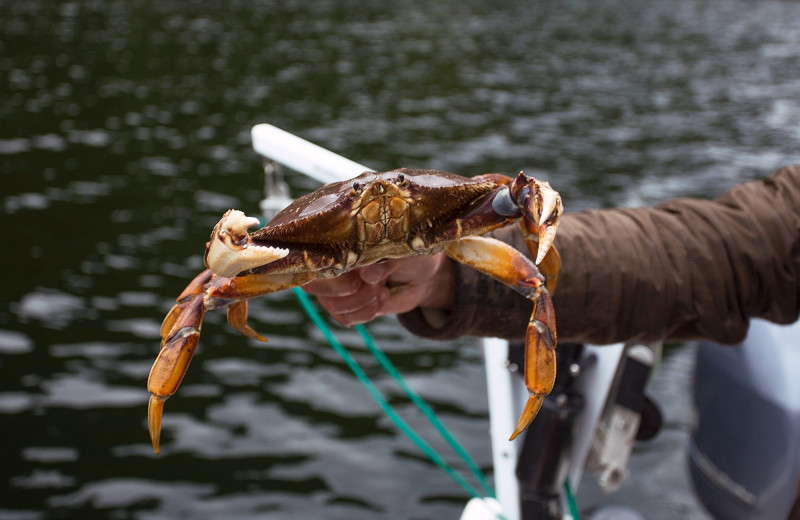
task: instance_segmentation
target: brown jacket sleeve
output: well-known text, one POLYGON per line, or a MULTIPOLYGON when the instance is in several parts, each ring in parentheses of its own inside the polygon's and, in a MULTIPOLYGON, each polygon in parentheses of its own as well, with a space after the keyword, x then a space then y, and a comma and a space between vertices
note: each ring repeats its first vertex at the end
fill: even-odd
MULTIPOLYGON (((800 166, 789 166, 765 180, 740 184, 714 201, 687 198, 674 200, 653 208, 594 210, 564 215, 556 241, 563 262, 558 288, 554 295, 559 341, 580 341, 601 344, 627 340, 684 339, 704 338, 730 344, 743 340, 751 316, 782 323, 796 321, 800 307, 800 166)), ((400 316, 401 323, 417 335, 443 339, 466 335, 520 338, 530 314, 531 303, 499 283, 464 266, 457 266, 456 306, 439 327, 431 325, 430 314, 419 308, 400 316)), ((518 225, 496 231, 495 236, 526 251, 518 225)))

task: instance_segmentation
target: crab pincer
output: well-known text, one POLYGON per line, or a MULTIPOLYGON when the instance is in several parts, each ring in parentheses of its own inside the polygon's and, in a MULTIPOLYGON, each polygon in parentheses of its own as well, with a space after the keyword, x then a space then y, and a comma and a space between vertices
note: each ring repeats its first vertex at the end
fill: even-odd
POLYGON ((522 222, 527 226, 529 231, 536 231, 535 240, 538 244, 535 251, 535 263, 539 265, 551 249, 556 233, 560 216, 563 212, 563 206, 560 195, 545 181, 532 180, 521 172, 514 181, 510 188, 512 195, 521 209, 523 214, 522 222))

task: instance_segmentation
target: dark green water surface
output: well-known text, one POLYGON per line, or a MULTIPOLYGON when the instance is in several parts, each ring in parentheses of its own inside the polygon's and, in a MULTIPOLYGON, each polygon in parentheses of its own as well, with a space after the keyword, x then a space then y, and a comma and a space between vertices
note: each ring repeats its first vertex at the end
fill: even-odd
MULTIPOLYGON (((379 170, 400 166, 438 168, 465 174, 526 171, 550 180, 563 194, 568 210, 653 203, 680 195, 713 197, 739 181, 762 177, 800 158, 800 3, 730 0, 403 1, 88 1, 0 0, 0 288, 0 520, 105 519, 457 518, 467 497, 396 431, 304 317, 290 294, 277 294, 251 304, 252 324, 271 339, 260 345, 230 330, 221 312, 208 314, 198 353, 177 396, 167 403, 161 456, 153 456, 146 430, 146 377, 158 348, 160 319, 202 263, 203 246, 210 229, 228 207, 256 213, 261 195, 260 159, 250 150, 249 130, 255 123, 270 122, 379 170)), ((426 397, 486 470, 491 468, 482 355, 475 342, 437 343, 413 338, 388 317, 370 326, 411 384, 426 397)), ((680 471, 669 481, 657 468, 660 460, 681 458, 657 448, 634 468, 634 485, 650 487, 635 500, 651 519, 701 517, 680 471)), ((411 423, 429 430, 368 358, 352 330, 341 334, 411 423)), ((686 395, 689 364, 677 357, 675 377, 662 382, 668 394, 686 395)), ((687 430, 686 412, 667 408, 667 440, 687 430)), ((312 187, 306 181, 291 180, 295 196, 312 187)))

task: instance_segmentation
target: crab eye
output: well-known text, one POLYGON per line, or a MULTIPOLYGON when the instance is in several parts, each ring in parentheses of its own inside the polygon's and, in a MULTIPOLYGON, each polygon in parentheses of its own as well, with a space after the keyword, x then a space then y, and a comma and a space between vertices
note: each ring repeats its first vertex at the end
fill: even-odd
POLYGON ((405 181, 405 177, 404 174, 400 173, 397 177, 397 183, 402 183, 405 181))
POLYGON ((360 192, 361 190, 361 186, 359 182, 357 181, 356 180, 353 184, 353 190, 356 192, 360 192))

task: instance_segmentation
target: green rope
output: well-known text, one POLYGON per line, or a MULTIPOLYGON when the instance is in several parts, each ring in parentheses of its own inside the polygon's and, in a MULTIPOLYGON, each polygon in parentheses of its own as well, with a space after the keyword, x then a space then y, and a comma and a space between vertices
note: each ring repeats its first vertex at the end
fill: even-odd
POLYGON ((328 342, 345 362, 357 378, 365 387, 386 414, 429 458, 455 481, 472 497, 481 498, 480 493, 458 473, 399 416, 363 371, 357 362, 335 337, 325 321, 316 309, 307 294, 296 286, 293 291, 306 312, 325 337, 328 342))
POLYGON ((579 520, 579 512, 576 500, 572 492, 570 484, 568 479, 565 479, 563 487, 566 500, 567 504, 572 520, 579 520))
POLYGON ((450 446, 462 459, 481 486, 486 496, 495 498, 494 491, 473 459, 458 441, 454 438, 427 403, 409 386, 391 361, 377 346, 372 337, 363 325, 357 325, 356 329, 363 339, 367 348, 386 372, 392 377, 409 398, 418 408, 450 446))

